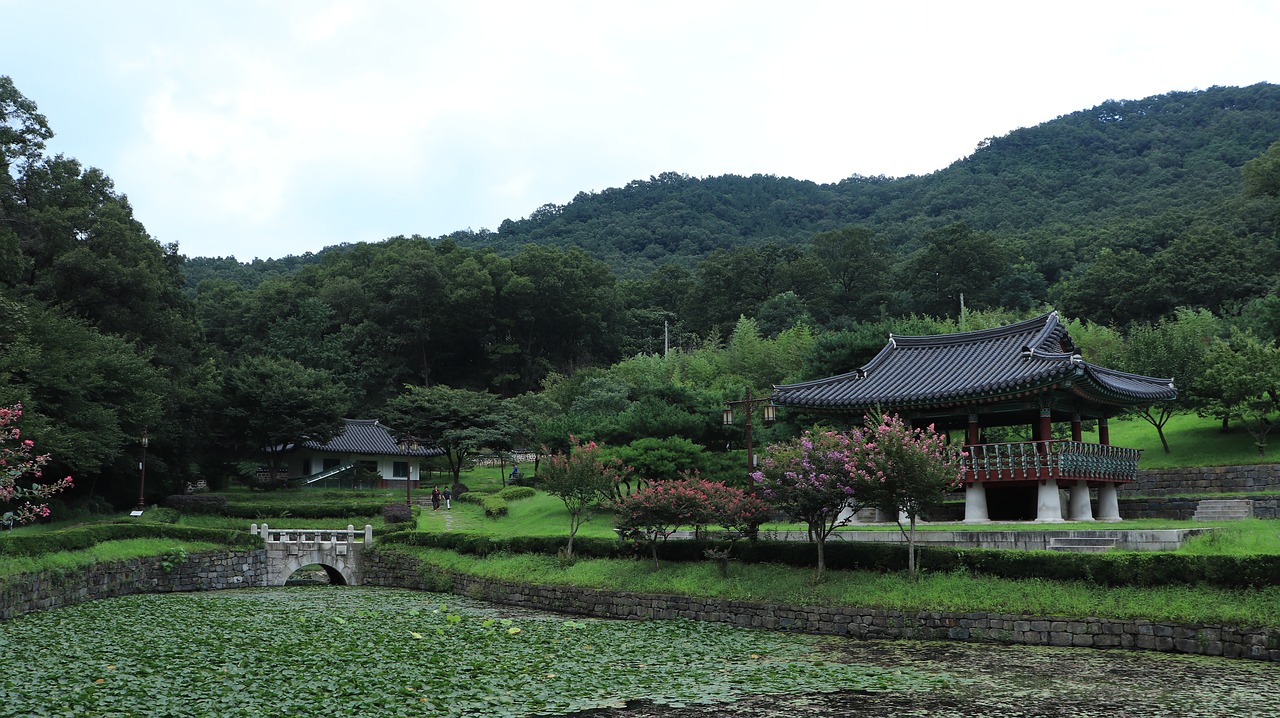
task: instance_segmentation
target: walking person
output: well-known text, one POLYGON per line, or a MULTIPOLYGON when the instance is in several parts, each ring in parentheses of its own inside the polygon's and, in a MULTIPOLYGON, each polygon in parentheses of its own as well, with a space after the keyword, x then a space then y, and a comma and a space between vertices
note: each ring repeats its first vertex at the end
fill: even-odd
POLYGON ((433 489, 431 496, 431 500, 433 508, 433 511, 438 511, 439 507, 440 507, 442 495, 438 486, 433 489))
POLYGON ((452 493, 450 488, 446 487, 443 492, 443 497, 446 509, 449 510, 451 509, 451 501, 452 493))

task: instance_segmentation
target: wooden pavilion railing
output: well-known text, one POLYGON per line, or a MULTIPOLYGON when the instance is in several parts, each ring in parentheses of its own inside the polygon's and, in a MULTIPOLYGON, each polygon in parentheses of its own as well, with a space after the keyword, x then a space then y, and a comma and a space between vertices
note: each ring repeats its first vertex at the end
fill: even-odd
POLYGON ((971 445, 966 447, 966 479, 987 482, 1054 479, 1110 481, 1131 481, 1135 479, 1142 450, 1065 440, 1055 440, 971 445))

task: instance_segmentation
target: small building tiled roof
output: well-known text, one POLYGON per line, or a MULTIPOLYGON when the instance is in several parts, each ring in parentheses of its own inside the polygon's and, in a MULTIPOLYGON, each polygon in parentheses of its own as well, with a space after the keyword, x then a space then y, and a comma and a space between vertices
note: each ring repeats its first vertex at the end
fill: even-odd
POLYGON ((344 419, 346 425, 344 430, 328 442, 303 441, 302 446, 311 450, 348 454, 389 455, 406 455, 424 457, 442 456, 444 450, 435 446, 426 445, 408 452, 402 451, 397 442, 394 433, 375 419, 344 419))
POLYGON ((773 401, 780 406, 844 413, 866 412, 879 407, 887 410, 943 408, 993 403, 1050 392, 1073 397, 1073 401, 1116 407, 1139 406, 1176 399, 1177 392, 1171 379, 1148 377, 1105 368, 1085 362, 1076 351, 1056 311, 1033 319, 986 330, 930 336, 890 336, 888 343, 868 364, 853 372, 822 379, 774 387, 773 401))

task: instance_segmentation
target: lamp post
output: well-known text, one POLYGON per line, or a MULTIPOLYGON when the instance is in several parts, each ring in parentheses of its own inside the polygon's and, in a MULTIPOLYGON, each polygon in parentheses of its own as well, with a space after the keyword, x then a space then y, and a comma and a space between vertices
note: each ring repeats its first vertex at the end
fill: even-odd
POLYGON ((398 444, 401 451, 405 453, 407 459, 406 480, 406 506, 412 506, 411 495, 412 462, 409 458, 412 452, 417 452, 420 448, 417 440, 410 436, 404 436, 399 439, 398 444))
POLYGON ((742 407, 746 417, 745 422, 748 485, 750 493, 755 493, 755 481, 752 475, 755 470, 755 463, 752 442, 752 419, 754 411, 757 406, 763 406, 763 417, 766 424, 772 424, 776 419, 776 407, 769 398, 752 399, 751 388, 747 386, 745 399, 734 401, 726 401, 726 407, 722 413, 723 425, 730 426, 734 424, 734 407, 742 407))
POLYGON ((139 487, 139 497, 137 507, 138 512, 145 510, 145 481, 146 451, 149 445, 149 431, 144 427, 141 438, 140 486, 139 487))

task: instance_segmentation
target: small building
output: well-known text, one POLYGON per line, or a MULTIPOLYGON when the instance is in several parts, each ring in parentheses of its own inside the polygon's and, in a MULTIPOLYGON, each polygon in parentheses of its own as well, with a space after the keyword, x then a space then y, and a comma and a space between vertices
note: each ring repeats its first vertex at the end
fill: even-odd
POLYGON ((420 486, 420 460, 443 455, 445 450, 434 446, 420 446, 406 450, 400 447, 393 432, 374 419, 344 419, 345 429, 328 442, 305 441, 286 452, 287 478, 308 484, 329 483, 340 485, 363 485, 375 488, 405 488, 404 481, 410 481, 410 489, 420 486))
POLYGON ((853 372, 817 380, 774 387, 773 403, 790 410, 855 424, 872 412, 896 413, 919 428, 932 424, 938 431, 962 433, 968 454, 965 478, 965 522, 1034 519, 1041 522, 1120 520, 1115 486, 1135 480, 1141 450, 1110 446, 1108 419, 1127 410, 1177 399, 1173 380, 1131 374, 1087 363, 1077 352, 1056 311, 1023 322, 985 330, 922 337, 890 336, 887 344, 870 362, 853 372), (988 440, 996 427, 1029 427, 1030 441, 988 440), (1097 442, 1085 442, 1082 428, 1087 421, 1096 423, 1097 442), (1053 439, 1053 424, 1070 426, 1070 439, 1053 439), (1091 507, 1091 490, 1096 492, 1097 512, 1091 507), (1064 504, 1061 491, 1070 495, 1064 504))

